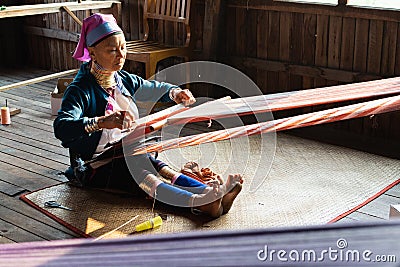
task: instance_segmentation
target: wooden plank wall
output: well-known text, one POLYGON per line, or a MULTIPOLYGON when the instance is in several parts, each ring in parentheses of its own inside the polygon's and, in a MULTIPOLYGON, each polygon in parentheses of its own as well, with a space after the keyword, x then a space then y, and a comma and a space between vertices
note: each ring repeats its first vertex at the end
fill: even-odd
MULTIPOLYGON (((59 71, 73 69, 79 67, 80 63, 72 58, 72 54, 75 49, 80 31, 80 26, 65 12, 61 12, 57 13, 29 16, 25 17, 25 29, 28 40, 29 58, 29 65, 54 71, 59 71), (74 32, 76 37, 72 38, 74 32), (39 31, 41 34, 34 33, 39 31)), ((26 4, 54 3, 65 2, 71 2, 73 1, 53 0, 25 0, 26 4)), ((79 11, 74 12, 80 20, 91 14, 90 11, 79 11)))
MULTIPOLYGON (((255 81, 264 94, 350 83, 400 75, 400 11, 387 11, 355 8, 343 6, 328 6, 293 3, 286 3, 263 0, 246 1, 242 0, 227 0, 225 24, 226 39, 224 44, 225 52, 220 59, 229 64, 241 70, 255 81)), ((400 114, 396 113, 386 114, 368 118, 336 123, 331 127, 373 137, 396 140, 400 134, 399 120, 400 114)), ((313 108, 306 108, 299 112, 311 112, 313 108)))
MULTIPOLYGON (((24 18, 24 30, 28 41, 26 47, 29 52, 28 65, 48 69, 55 71, 60 71, 78 68, 81 63, 71 57, 78 42, 81 27, 74 19, 63 10, 58 13, 46 14, 41 15, 27 16, 24 18)), ((64 2, 77 2, 70 0, 25 0, 25 4, 59 3, 64 2)), ((91 10, 75 11, 74 13, 81 21, 86 17, 90 16, 90 14, 103 11, 96 9, 91 10)))

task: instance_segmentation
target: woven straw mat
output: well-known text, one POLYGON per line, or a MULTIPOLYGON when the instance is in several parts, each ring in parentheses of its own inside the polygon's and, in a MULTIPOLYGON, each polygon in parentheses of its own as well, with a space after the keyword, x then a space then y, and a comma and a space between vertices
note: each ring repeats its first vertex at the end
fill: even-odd
POLYGON ((237 229, 320 224, 325 224, 345 212, 352 209, 400 178, 399 161, 346 148, 321 143, 279 133, 276 140, 276 150, 274 144, 264 144, 265 154, 261 155, 260 136, 246 138, 235 144, 225 141, 163 152, 159 157, 177 169, 189 160, 197 161, 201 167, 208 167, 225 177, 229 173, 242 173, 244 178, 243 188, 229 213, 217 219, 211 219, 192 214, 188 209, 169 207, 157 202, 152 213, 153 200, 96 190, 82 189, 63 184, 43 189, 25 196, 36 205, 46 210, 66 223, 93 237, 98 237, 113 230, 137 215, 140 215, 129 224, 114 232, 106 237, 118 237, 134 234, 149 234, 198 230, 237 229), (141 233, 134 233, 134 226, 155 216, 160 214, 164 219, 161 227, 141 233), (54 200, 74 210, 72 211, 43 208, 46 200, 54 200), (239 151, 237 145, 245 144, 239 151))

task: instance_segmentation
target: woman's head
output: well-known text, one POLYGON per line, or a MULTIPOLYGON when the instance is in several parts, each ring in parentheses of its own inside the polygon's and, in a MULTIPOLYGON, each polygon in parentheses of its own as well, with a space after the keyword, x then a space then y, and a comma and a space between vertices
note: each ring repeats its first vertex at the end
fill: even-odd
POLYGON ((113 34, 100 41, 93 46, 88 47, 89 53, 92 60, 96 62, 100 65, 106 70, 115 71, 121 70, 124 64, 126 56, 126 42, 123 34, 113 34))
MULTIPOLYGON (((112 57, 123 58, 118 64, 125 59, 125 41, 122 30, 117 24, 115 19, 112 15, 96 13, 89 17, 84 19, 80 37, 77 47, 73 56, 76 59, 82 61, 90 61, 91 59, 102 60, 108 57, 108 61, 114 61, 109 63, 112 65, 117 60, 112 57), (120 50, 118 54, 114 53, 113 49, 120 50), (107 51, 109 53, 106 57, 107 51)), ((103 62, 99 62, 100 66, 103 62)))

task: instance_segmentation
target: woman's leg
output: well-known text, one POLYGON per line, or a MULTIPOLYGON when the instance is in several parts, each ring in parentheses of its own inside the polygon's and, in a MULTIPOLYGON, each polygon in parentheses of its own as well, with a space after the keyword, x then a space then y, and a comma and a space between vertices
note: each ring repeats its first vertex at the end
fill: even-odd
MULTIPOLYGON (((115 190, 138 194, 143 194, 142 191, 137 184, 132 180, 132 176, 127 166, 124 158, 116 158, 110 162, 94 170, 91 178, 87 185, 89 187, 105 189, 110 190, 115 190)), ((144 170, 139 170, 136 175, 144 177, 148 174, 142 171, 144 170)))
POLYGON ((172 169, 165 163, 160 160, 156 159, 149 154, 149 158, 157 172, 162 176, 167 179, 171 181, 171 183, 182 189, 189 191, 193 193, 200 194, 204 193, 209 187, 205 184, 172 169))
MULTIPOLYGON (((200 194, 205 193, 211 188, 206 185, 196 180, 176 171, 172 169, 166 164, 159 160, 153 159, 155 158, 150 158, 154 166, 157 166, 157 171, 165 178, 171 180, 171 183, 193 193, 200 194)), ((241 174, 230 174, 225 183, 219 187, 220 195, 222 196, 222 200, 223 214, 226 214, 231 208, 233 203, 237 196, 241 191, 243 182, 241 174)))
POLYGON ((161 181, 156 176, 152 174, 148 174, 139 185, 141 189, 151 196, 156 198, 158 200, 174 206, 189 207, 195 207, 199 210, 207 214, 212 217, 218 217, 222 214, 223 210, 222 205, 221 207, 222 199, 218 190, 210 190, 204 194, 197 194, 190 192, 169 184, 161 181))

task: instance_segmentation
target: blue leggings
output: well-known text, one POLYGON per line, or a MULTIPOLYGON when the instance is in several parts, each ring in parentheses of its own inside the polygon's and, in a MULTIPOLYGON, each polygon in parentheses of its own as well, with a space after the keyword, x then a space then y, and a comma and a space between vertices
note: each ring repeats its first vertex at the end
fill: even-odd
MULTIPOLYGON (((160 200, 165 201, 169 204, 176 206, 184 204, 189 204, 190 197, 194 194, 200 194, 204 192, 206 185, 198 181, 183 174, 180 174, 175 180, 173 184, 163 183, 159 185, 156 189, 156 197, 160 200)), ((163 162, 153 158, 150 159, 158 173, 164 166, 168 166, 163 162)))
POLYGON ((165 183, 160 184, 156 189, 156 193, 157 199, 162 200, 160 201, 165 201, 169 204, 176 206, 184 204, 190 205, 189 204, 190 199, 193 194, 202 194, 207 186, 204 184, 181 173, 175 181, 174 185, 169 184, 165 183))

